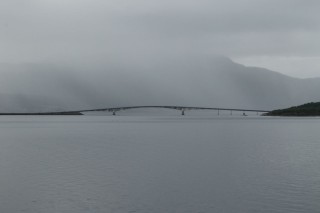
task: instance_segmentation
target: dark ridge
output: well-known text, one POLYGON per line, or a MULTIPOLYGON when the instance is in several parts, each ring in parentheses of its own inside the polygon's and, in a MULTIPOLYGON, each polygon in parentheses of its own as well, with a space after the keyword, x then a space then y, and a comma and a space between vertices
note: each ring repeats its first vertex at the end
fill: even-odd
POLYGON ((266 116, 320 116, 320 102, 310 102, 312 103, 307 103, 299 106, 295 106, 288 108, 284 109, 280 109, 269 112, 264 114, 266 116))
POLYGON ((2 115, 84 115, 80 112, 74 111, 76 112, 54 112, 38 113, 0 113, 0 117, 2 115))

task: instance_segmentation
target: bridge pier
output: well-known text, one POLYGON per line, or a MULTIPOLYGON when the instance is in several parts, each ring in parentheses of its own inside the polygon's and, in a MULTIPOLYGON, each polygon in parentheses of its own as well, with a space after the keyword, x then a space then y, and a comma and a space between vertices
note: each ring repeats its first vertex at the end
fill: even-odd
POLYGON ((185 110, 181 110, 181 115, 184 116, 185 114, 185 110))
POLYGON ((233 111, 232 113, 232 109, 230 112, 230 115, 232 115, 233 111))
POLYGON ((116 114, 116 111, 112 111, 113 116, 117 115, 116 114))

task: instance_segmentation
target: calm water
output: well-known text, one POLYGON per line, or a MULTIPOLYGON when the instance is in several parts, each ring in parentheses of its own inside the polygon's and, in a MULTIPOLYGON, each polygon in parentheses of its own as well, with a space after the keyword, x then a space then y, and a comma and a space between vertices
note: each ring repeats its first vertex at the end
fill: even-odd
POLYGON ((104 212, 181 213, 209 212, 232 213, 309 212, 320 212, 320 119, 241 118, 171 117, 88 116, 76 117, 0 117, 0 212, 55 213, 104 212))

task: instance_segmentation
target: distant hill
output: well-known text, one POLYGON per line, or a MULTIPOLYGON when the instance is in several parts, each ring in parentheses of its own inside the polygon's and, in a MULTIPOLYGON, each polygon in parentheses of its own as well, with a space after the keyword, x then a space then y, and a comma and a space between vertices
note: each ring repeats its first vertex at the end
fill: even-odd
POLYGON ((122 106, 147 105, 178 105, 212 107, 257 109, 270 110, 299 105, 304 103, 320 101, 320 78, 304 79, 295 78, 262 68, 244 66, 234 62, 228 58, 217 56, 183 56, 178 58, 159 59, 155 61, 143 61, 116 63, 110 63, 95 65, 86 64, 78 65, 26 64, 0 64, 0 112, 28 112, 68 110, 122 106))
POLYGON ((299 106, 296 106, 285 109, 281 109, 272 111, 264 115, 271 116, 320 116, 320 102, 316 102, 316 103, 311 102, 311 103, 304 104, 299 106))

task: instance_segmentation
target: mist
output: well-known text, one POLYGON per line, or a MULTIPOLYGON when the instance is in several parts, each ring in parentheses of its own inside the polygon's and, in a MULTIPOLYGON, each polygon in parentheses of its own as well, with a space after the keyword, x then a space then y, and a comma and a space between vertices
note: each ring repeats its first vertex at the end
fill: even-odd
POLYGON ((52 64, 35 64, 31 63, 13 64, 1 64, 0 69, 2 76, 0 82, 2 102, 0 108, 2 112, 39 112, 88 109, 97 108, 148 105, 177 105, 207 107, 262 109, 267 110, 299 104, 320 99, 318 92, 320 79, 302 79, 290 77, 276 72, 261 68, 249 67, 236 63, 227 57, 215 55, 185 55, 173 58, 169 57, 158 58, 152 61, 136 60, 132 62, 120 63, 115 61, 102 63, 52 64))
POLYGON ((319 15, 318 10, 320 3, 312 0, 305 2, 294 0, 277 1, 273 0, 254 1, 250 0, 230 1, 210 0, 188 1, 177 0, 165 1, 145 0, 131 1, 127 0, 91 1, 85 0, 75 1, 49 0, 37 1, 5 0, 0 2, 1 19, 0 24, 0 56, 1 92, 2 102, 0 107, 1 111, 41 111, 75 109, 129 105, 190 105, 220 107, 274 108, 309 100, 317 100, 318 96, 308 89, 314 90, 318 86, 306 86, 310 94, 293 89, 296 78, 319 77, 319 15), (263 80, 259 80, 260 84, 254 81, 272 71, 257 69, 246 71, 246 67, 255 66, 277 71, 281 74, 263 80), (305 96, 294 101, 295 96, 301 93, 305 96), (275 92, 273 88, 282 90, 275 92), (260 85, 274 85, 264 87, 260 85), (292 76, 287 78, 283 75, 292 76))
POLYGON ((291 0, 278 1, 274 0, 263 0, 259 1, 245 0, 234 1, 228 0, 201 0, 197 1, 185 0, 167 0, 161 1, 151 0, 110 0, 106 1, 98 0, 71 0, 67 1, 57 0, 31 0, 27 1, 15 0, 3 0, 0 4, 1 19, 0 24, 0 62, 7 63, 51 63, 59 65, 65 63, 97 63, 114 62, 129 65, 137 60, 149 61, 169 56, 173 58, 186 54, 215 54, 227 56, 241 63, 263 67, 276 70, 285 74, 297 77, 305 77, 305 72, 300 67, 308 67, 307 76, 317 78, 319 69, 317 61, 319 57, 319 15, 318 10, 320 3, 314 0, 307 1, 291 0), (299 61, 299 70, 296 66, 299 61))

